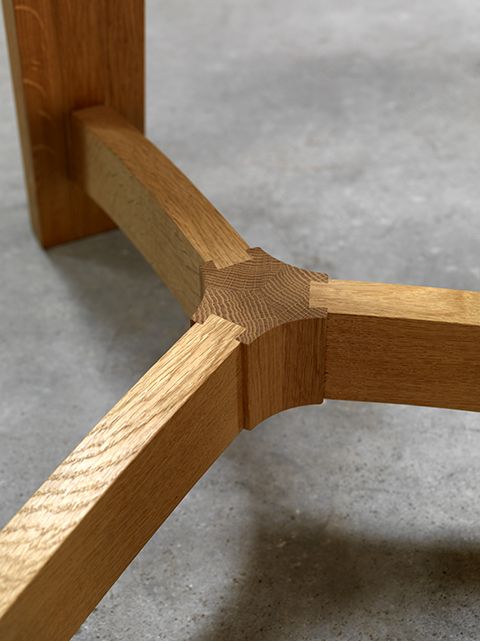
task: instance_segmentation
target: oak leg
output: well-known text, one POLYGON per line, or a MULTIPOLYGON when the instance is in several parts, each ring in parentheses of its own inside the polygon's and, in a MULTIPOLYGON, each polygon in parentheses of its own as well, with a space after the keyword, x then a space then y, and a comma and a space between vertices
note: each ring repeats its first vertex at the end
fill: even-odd
POLYGON ((68 156, 70 133, 70 115, 73 110, 102 103, 113 107, 139 129, 143 129, 144 105, 144 0, 2 0, 9 47, 32 224, 41 245, 48 247, 114 228, 114 223, 69 177, 68 156))

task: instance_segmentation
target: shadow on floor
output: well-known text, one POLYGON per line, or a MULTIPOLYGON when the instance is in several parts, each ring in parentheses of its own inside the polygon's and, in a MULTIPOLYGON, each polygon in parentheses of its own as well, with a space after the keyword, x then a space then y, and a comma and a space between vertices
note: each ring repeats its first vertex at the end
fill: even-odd
POLYGON ((293 513, 288 521, 279 526, 259 526, 250 541, 245 569, 229 589, 226 597, 212 618, 207 620, 208 631, 196 633, 189 637, 189 641, 238 641, 245 639, 252 641, 265 641, 329 639, 371 639, 466 638, 475 638, 477 602, 480 591, 480 542, 471 547, 440 540, 418 544, 413 541, 377 540, 330 529, 329 524, 301 521, 293 513), (458 630, 458 610, 465 610, 465 629, 458 630), (454 611, 456 624, 449 637, 449 613, 454 611), (396 632, 391 635, 392 625, 396 632))
MULTIPOLYGON (((282 458, 278 466, 262 464, 268 453, 268 445, 262 453, 262 439, 268 440, 268 432, 260 433, 239 442, 238 456, 243 460, 237 469, 250 498, 249 520, 239 569, 220 600, 188 637, 188 641, 330 641, 337 639, 344 641, 416 641, 422 639, 478 639, 480 580, 480 537, 471 536, 471 531, 461 521, 440 529, 428 521, 428 514, 416 516, 411 526, 403 521, 413 515, 400 504, 409 498, 407 493, 391 494, 392 509, 398 503, 398 532, 380 516, 377 525, 370 515, 363 519, 360 505, 351 516, 334 506, 345 490, 336 488, 340 472, 325 472, 325 485, 318 489, 321 498, 307 497, 302 504, 310 506, 299 513, 295 508, 302 502, 301 491, 315 492, 315 483, 297 484, 297 476, 309 476, 309 461, 326 469, 335 452, 311 434, 309 440, 314 456, 290 463, 282 458)), ((381 423, 384 406, 366 405, 364 416, 381 423)), ((340 419, 341 407, 331 405, 332 412, 324 413, 325 420, 340 419)), ((305 437, 299 424, 296 435, 297 441, 305 437)), ((344 436, 346 444, 352 436, 350 432, 344 436)), ((295 457, 302 451, 295 446, 295 457)))
POLYGON ((109 350, 113 358, 114 351, 123 353, 120 357, 122 363, 128 362, 141 375, 188 329, 189 324, 179 305, 150 266, 122 234, 114 231, 88 238, 79 242, 65 244, 49 251, 47 255, 53 268, 67 284, 69 292, 78 307, 78 314, 85 317, 93 332, 98 331, 108 333, 109 350))

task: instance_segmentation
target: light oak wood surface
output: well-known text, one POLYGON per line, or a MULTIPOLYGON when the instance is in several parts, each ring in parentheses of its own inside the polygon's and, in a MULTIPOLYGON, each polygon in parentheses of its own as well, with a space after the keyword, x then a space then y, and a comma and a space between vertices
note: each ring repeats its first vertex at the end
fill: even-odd
POLYGON ((239 340, 243 347, 244 427, 251 429, 268 417, 286 409, 303 405, 322 402, 324 395, 326 327, 326 310, 309 306, 309 288, 312 281, 322 283, 327 280, 326 275, 298 268, 277 260, 259 248, 248 249, 249 260, 236 265, 219 269, 211 262, 205 265, 202 271, 205 287, 205 292, 201 303, 193 317, 196 322, 206 322, 212 313, 246 328, 239 340))
POLYGON ((114 224, 69 177, 68 159, 70 114, 73 110, 101 103, 112 106, 139 129, 143 129, 144 107, 144 0, 2 0, 9 48, 32 225, 42 245, 47 247, 113 228, 114 224))
POLYGON ((212 316, 203 324, 194 326, 145 375, 87 436, 0 533, 0 640, 5 641, 61 641, 70 637, 116 579, 188 491, 236 436, 243 424, 240 377, 240 344, 236 339, 244 330, 225 320, 212 316))
POLYGON ((331 280, 326 284, 312 283, 310 305, 328 308, 325 394, 326 398, 408 404, 480 411, 480 293, 438 288, 331 280))
POLYGON ((188 315, 192 314, 200 302, 202 293, 201 266, 209 260, 221 268, 249 259, 246 243, 224 218, 179 169, 132 125, 112 110, 98 106, 74 114, 74 142, 72 150, 72 163, 78 184, 107 212, 141 252, 178 299, 188 315))
POLYGON ((97 425, 0 533, 0 641, 62 641, 69 638, 164 520, 242 428, 252 428, 268 416, 288 408, 329 398, 436 406, 480 411, 480 293, 431 288, 329 280, 327 276, 282 263, 259 249, 249 249, 244 240, 174 164, 142 135, 144 103, 144 0, 3 0, 33 227, 44 247, 119 226, 130 238, 196 323, 97 425))

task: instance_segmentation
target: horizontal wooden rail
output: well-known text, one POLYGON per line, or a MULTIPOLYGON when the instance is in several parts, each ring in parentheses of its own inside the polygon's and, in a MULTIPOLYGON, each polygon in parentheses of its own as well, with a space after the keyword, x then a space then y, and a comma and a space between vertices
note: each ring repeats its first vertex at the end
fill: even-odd
POLYGON ((115 222, 146 258, 197 324, 125 395, 0 532, 0 641, 66 641, 73 633, 164 520, 243 427, 252 428, 268 416, 289 407, 320 402, 325 398, 412 404, 480 411, 480 293, 395 285, 328 280, 328 276, 286 265, 257 249, 252 249, 175 165, 142 135, 143 117, 143 0, 100 2, 3 0, 12 58, 33 224, 42 244, 48 246, 111 228, 115 222), (108 106, 77 108, 100 103, 108 106))
POLYGON ((214 207, 193 185, 180 170, 132 125, 113 110, 100 106, 76 112, 73 117, 71 163, 74 178, 91 198, 106 211, 141 252, 181 303, 187 314, 191 315, 200 302, 202 290, 200 268, 206 261, 213 261, 218 268, 226 267, 249 259, 246 243, 214 207))
POLYGON ((243 330, 232 323, 212 315, 203 325, 196 325, 188 331, 98 424, 0 533, 0 640, 6 641, 61 641, 70 637, 121 573, 187 492, 235 437, 242 425, 239 377, 240 363, 240 344, 236 339, 243 330))
POLYGON ((325 394, 325 398, 408 404, 480 411, 480 293, 436 288, 333 280, 326 283, 311 283, 310 306, 328 308, 325 394))

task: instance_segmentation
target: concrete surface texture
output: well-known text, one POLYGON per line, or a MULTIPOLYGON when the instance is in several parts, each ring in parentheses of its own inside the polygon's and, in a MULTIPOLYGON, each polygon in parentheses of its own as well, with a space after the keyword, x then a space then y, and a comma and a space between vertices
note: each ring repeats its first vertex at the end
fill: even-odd
MULTIPOLYGON (((254 246, 261 245, 278 258, 337 277, 480 289, 480 3, 471 1, 350 0, 165 0, 148 2, 148 129, 150 137, 185 171, 254 246)), ((76 641, 248 641, 478 640, 480 619, 480 417, 474 413, 329 401, 322 406, 289 411, 240 436, 149 543, 78 632, 76 641)), ((43 252, 36 244, 29 227, 3 29, 0 36, 0 520, 3 525, 92 426, 188 326, 172 296, 121 234, 114 232, 43 252)))

